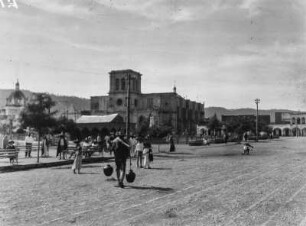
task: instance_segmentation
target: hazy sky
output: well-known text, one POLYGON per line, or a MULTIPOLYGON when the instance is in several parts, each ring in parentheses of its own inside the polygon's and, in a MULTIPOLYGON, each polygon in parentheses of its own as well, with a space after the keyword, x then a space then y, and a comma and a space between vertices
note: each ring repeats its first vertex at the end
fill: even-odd
POLYGON ((132 69, 142 73, 142 93, 171 92, 175 82, 179 94, 190 99, 206 103, 206 106, 221 106, 229 108, 248 107, 255 107, 254 98, 261 98, 260 108, 288 108, 294 110, 306 110, 306 37, 306 1, 301 0, 129 0, 16 0, 19 9, 5 7, 0 9, 0 88, 13 88, 18 77, 22 89, 83 97, 108 94, 109 88, 109 72, 113 70, 132 69))

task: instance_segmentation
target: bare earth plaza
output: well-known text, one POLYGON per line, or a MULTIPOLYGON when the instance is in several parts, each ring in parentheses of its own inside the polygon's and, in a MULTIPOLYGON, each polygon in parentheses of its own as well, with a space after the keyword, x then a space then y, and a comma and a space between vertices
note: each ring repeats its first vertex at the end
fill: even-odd
POLYGON ((250 156, 241 155, 241 144, 222 144, 211 146, 192 147, 178 144, 176 153, 169 153, 166 146, 160 146, 160 153, 154 146, 155 158, 152 170, 136 169, 137 179, 133 184, 128 184, 124 190, 114 187, 116 180, 112 177, 106 178, 102 171, 101 163, 85 164, 80 175, 71 178, 70 166, 61 166, 48 168, 19 171, 0 174, 1 182, 0 192, 1 202, 1 225, 305 225, 306 197, 305 165, 306 157, 304 149, 306 142, 304 138, 285 138, 277 140, 259 142, 250 156))
POLYGON ((62 0, 0 0, 0 226, 301 226, 306 226, 306 4, 305 0, 62 0))

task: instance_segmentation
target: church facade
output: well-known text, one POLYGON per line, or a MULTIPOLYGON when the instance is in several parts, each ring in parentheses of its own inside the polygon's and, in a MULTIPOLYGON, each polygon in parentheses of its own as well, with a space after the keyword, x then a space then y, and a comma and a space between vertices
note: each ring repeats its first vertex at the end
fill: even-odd
POLYGON ((191 133, 196 131, 196 125, 204 120, 204 104, 186 99, 176 93, 176 88, 174 87, 172 92, 160 93, 142 93, 141 84, 141 80, 142 74, 133 70, 127 69, 129 70, 121 70, 111 71, 109 74, 109 85, 110 89, 107 96, 91 96, 91 115, 105 115, 117 113, 123 117, 124 121, 126 121, 127 92, 128 86, 128 74, 130 77, 130 121, 133 128, 138 128, 144 120, 150 120, 150 126, 155 126, 159 127, 164 125, 172 127, 174 132, 180 133, 185 132, 191 133))

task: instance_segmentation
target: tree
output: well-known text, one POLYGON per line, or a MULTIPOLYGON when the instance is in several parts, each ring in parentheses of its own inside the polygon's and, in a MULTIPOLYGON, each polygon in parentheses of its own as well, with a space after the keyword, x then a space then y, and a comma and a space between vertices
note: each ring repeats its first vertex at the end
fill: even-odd
MULTIPOLYGON (((38 135, 38 147, 40 147, 40 140, 42 135, 48 131, 48 129, 56 124, 56 121, 54 117, 53 117, 56 113, 56 111, 51 112, 51 108, 56 105, 55 104, 55 103, 49 95, 45 93, 35 93, 30 101, 25 108, 21 113, 20 122, 23 128, 24 128, 28 127, 33 128, 37 131, 38 135)), ((39 162, 39 149, 38 151, 37 158, 37 162, 39 162)))
POLYGON ((210 131, 214 131, 214 136, 215 134, 215 132, 221 129, 221 123, 218 119, 215 113, 214 116, 209 119, 207 127, 208 127, 210 131))
POLYGON ((53 132, 55 133, 59 133, 64 131, 65 132, 69 133, 71 139, 81 139, 81 133, 76 124, 76 122, 70 119, 64 118, 66 117, 62 117, 58 119, 56 123, 56 126, 53 132))

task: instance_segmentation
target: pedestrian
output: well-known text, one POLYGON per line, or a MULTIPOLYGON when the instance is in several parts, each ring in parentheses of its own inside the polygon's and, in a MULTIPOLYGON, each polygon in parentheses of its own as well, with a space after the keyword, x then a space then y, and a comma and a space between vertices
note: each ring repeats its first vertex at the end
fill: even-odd
POLYGON ((103 142, 101 137, 99 133, 96 139, 98 146, 98 152, 102 154, 100 155, 103 156, 103 147, 102 149, 103 145, 103 142))
POLYGON ((148 136, 147 136, 144 142, 143 157, 144 155, 144 168, 147 169, 151 169, 150 164, 149 156, 151 148, 151 143, 148 136))
POLYGON ((243 136, 245 142, 249 141, 248 140, 248 135, 246 131, 243 136))
MULTIPOLYGON (((15 141, 12 140, 8 141, 8 143, 6 147, 6 149, 9 149, 11 151, 15 151, 16 149, 14 143, 14 142, 15 141)), ((17 156, 15 155, 16 156, 11 156, 9 157, 10 163, 11 164, 13 164, 15 160, 17 163, 17 156)))
POLYGON ((80 172, 82 165, 82 158, 83 154, 82 152, 82 148, 78 139, 76 142, 75 140, 76 145, 74 155, 74 161, 72 167, 73 173, 76 174, 76 170, 77 170, 77 174, 80 174, 80 172))
POLYGON ((223 137, 224 141, 225 145, 226 144, 228 140, 228 136, 227 133, 224 133, 223 137))
POLYGON ((85 158, 89 157, 89 152, 91 144, 89 142, 89 137, 85 138, 83 143, 82 144, 82 151, 85 156, 85 158))
POLYGON ((169 139, 170 145, 170 152, 175 152, 175 148, 174 139, 172 135, 171 134, 169 139))
POLYGON ((67 153, 65 153, 68 147, 68 143, 64 133, 63 132, 60 136, 58 143, 57 150, 56 158, 57 157, 59 156, 59 160, 63 159, 61 158, 65 159, 65 154, 67 153))
POLYGON ((49 157, 49 149, 50 141, 48 137, 48 136, 47 134, 44 138, 44 151, 45 157, 49 157))
POLYGON ((34 141, 34 140, 31 133, 29 133, 27 137, 26 135, 25 141, 26 145, 25 157, 31 158, 32 145, 34 141))
POLYGON ((141 137, 138 137, 137 140, 136 147, 135 145, 135 150, 137 157, 137 163, 136 161, 137 168, 143 168, 142 162, 143 152, 144 146, 143 141, 141 137))
POLYGON ((130 151, 130 156, 132 157, 136 157, 136 153, 135 149, 136 147, 137 141, 134 136, 131 136, 129 140, 130 148, 131 146, 130 151))
POLYGON ((6 149, 7 145, 8 147, 9 141, 7 134, 6 136, 5 134, 3 138, 2 145, 3 149, 6 149))
POLYGON ((243 146, 243 151, 242 155, 249 155, 249 152, 252 147, 253 150, 254 147, 248 143, 245 143, 243 146))
POLYGON ((116 166, 116 172, 117 176, 118 184, 119 187, 124 188, 123 179, 124 181, 126 170, 126 161, 129 156, 130 152, 129 148, 131 147, 127 144, 126 138, 125 140, 122 135, 121 137, 119 133, 117 136, 112 142, 115 148, 114 149, 115 160, 116 166))

